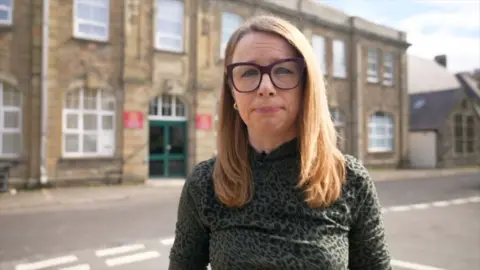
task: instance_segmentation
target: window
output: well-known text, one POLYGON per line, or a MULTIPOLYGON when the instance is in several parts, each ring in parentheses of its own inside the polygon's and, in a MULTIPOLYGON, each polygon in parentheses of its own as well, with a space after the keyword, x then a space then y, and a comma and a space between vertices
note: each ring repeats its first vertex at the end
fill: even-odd
POLYGON ((113 93, 104 90, 84 89, 80 89, 73 91, 66 92, 63 111, 63 154, 67 157, 92 157, 113 156, 115 148, 115 126, 116 116, 115 118, 116 102, 113 93))
POLYGON ((475 120, 473 116, 470 115, 466 117, 466 152, 469 153, 474 153, 475 151, 475 120))
POLYGON ((0 157, 16 157, 20 156, 22 149, 22 93, 0 81, 0 157))
POLYGON ((425 104, 425 99, 421 98, 423 99, 419 99, 415 101, 413 107, 415 108, 413 109, 418 109, 422 108, 425 104))
POLYGON ((474 116, 468 115, 456 114, 454 117, 454 148, 456 154, 470 154, 475 152, 475 129, 476 129, 474 116))
POLYGON ((333 62, 333 73, 334 77, 343 78, 347 77, 346 76, 346 61, 345 42, 343 41, 337 40, 333 40, 333 54, 334 58, 333 62))
POLYGON ((109 0, 75 0, 74 15, 74 37, 89 39, 103 41, 107 41, 109 33, 109 0))
POLYGON ((377 83, 378 81, 378 53, 376 48, 368 48, 368 60, 367 81, 373 83, 377 83))
POLYGON ((368 150, 371 152, 388 152, 393 150, 393 142, 394 144, 393 135, 393 122, 392 117, 388 114, 381 112, 377 112, 370 117, 368 125, 369 131, 368 133, 369 137, 368 150))
POLYGON ((163 94, 160 96, 155 98, 150 102, 149 111, 149 116, 153 119, 158 118, 162 120, 185 120, 188 118, 187 113, 187 109, 185 105, 177 96, 167 94, 163 94))
POLYGON ((158 49, 176 52, 184 52, 184 4, 182 1, 174 0, 157 0, 156 15, 155 19, 156 23, 155 46, 158 49))
POLYGON ((391 86, 394 84, 395 72, 395 63, 394 54, 390 52, 386 52, 385 54, 384 52, 383 67, 383 84, 387 86, 391 86))
POLYGON ((228 12, 224 12, 223 14, 222 12, 222 26, 221 41, 220 52, 221 58, 224 58, 225 54, 225 50, 228 42, 231 36, 243 22, 243 18, 240 16, 236 14, 228 12))
POLYGON ((345 123, 344 116, 340 109, 336 108, 330 108, 330 112, 336 131, 338 135, 338 144, 337 142, 338 147, 342 150, 344 150, 345 132, 345 123))
POLYGON ((324 75, 327 75, 328 73, 326 60, 325 39, 324 37, 316 35, 312 35, 312 46, 314 50, 315 54, 317 58, 317 61, 321 70, 324 75))
POLYGON ((455 115, 454 118, 454 138, 455 142, 454 146, 456 154, 457 153, 463 153, 463 116, 461 115, 455 115))
POLYGON ((0 25, 5 24, 3 25, 8 25, 12 24, 13 18, 12 20, 13 8, 13 0, 0 0, 0 25))

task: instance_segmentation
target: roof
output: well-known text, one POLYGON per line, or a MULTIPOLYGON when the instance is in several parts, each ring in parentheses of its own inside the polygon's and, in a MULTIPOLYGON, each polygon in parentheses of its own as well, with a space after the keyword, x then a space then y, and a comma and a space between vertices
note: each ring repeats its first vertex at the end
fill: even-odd
POLYGON ((480 118, 480 82, 477 82, 472 75, 472 74, 465 72, 463 72, 456 75, 466 92, 467 96, 473 101, 472 104, 474 111, 479 118, 480 118))
POLYGON ((408 92, 412 94, 426 92, 441 91, 460 88, 461 85, 455 76, 450 71, 433 60, 419 57, 412 55, 408 55, 408 77, 408 92))
POLYGON ((440 129, 451 110, 464 96, 464 90, 460 88, 441 91, 436 91, 412 94, 410 94, 410 131, 431 130, 436 130, 440 129))
POLYGON ((466 72, 461 72, 463 73, 457 73, 456 76, 461 84, 467 91, 468 96, 474 98, 480 99, 480 94, 479 83, 474 79, 470 73, 466 72))

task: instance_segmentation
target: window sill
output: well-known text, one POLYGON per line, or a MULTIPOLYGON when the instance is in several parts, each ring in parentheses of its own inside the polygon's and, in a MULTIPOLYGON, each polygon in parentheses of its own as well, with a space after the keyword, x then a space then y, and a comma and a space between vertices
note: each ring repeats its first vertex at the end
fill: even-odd
POLYGON ((155 48, 155 52, 165 54, 175 55, 182 56, 186 56, 187 54, 187 52, 183 50, 181 51, 172 50, 161 48, 155 48))
POLYGON ((73 38, 73 40, 80 42, 84 44, 92 44, 105 45, 109 45, 109 43, 108 39, 104 40, 91 37, 81 36, 75 36, 75 35, 71 38, 73 38))
POLYGON ((347 81, 348 80, 348 76, 343 77, 339 76, 332 75, 334 76, 331 77, 335 80, 347 81))
POLYGON ((13 24, 3 23, 5 24, 0 23, 0 34, 2 33, 13 32, 14 26, 13 28, 13 24))
POLYGON ((101 155, 103 156, 97 155, 99 156, 92 156, 68 155, 64 155, 58 160, 61 161, 82 161, 101 160, 113 160, 120 159, 114 156, 109 156, 101 155))
POLYGON ((369 151, 367 152, 374 154, 380 153, 383 154, 393 153, 393 150, 391 149, 380 149, 372 148, 367 150, 369 151))

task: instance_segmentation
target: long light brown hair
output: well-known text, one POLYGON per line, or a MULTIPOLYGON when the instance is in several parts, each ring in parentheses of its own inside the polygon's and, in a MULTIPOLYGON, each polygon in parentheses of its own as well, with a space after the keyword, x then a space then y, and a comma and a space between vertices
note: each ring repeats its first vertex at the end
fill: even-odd
MULTIPOLYGON (((305 36, 295 27, 285 20, 272 16, 261 15, 247 21, 233 33, 226 47, 225 67, 232 62, 232 56, 236 46, 242 37, 251 32, 261 32, 273 34, 281 37, 293 46, 299 55, 305 59, 307 70, 304 86, 302 108, 299 113, 298 137, 300 156, 300 170, 297 187, 303 189, 305 194, 305 200, 309 206, 314 207, 328 206, 340 196, 341 187, 345 180, 345 162, 344 157, 337 147, 337 136, 329 110, 325 82, 312 48, 305 36)), ((223 87, 219 103, 219 116, 217 128, 217 147, 218 151, 213 174, 213 178, 216 195, 221 202, 231 207, 241 207, 249 200, 253 193, 252 186, 252 174, 248 154, 248 138, 246 126, 233 106, 234 101, 230 84, 225 73, 223 80, 223 87)))

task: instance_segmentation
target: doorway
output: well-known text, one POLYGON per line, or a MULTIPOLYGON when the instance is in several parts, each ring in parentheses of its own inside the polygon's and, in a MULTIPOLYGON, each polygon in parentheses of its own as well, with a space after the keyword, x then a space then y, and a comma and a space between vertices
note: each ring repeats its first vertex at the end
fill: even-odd
POLYGON ((187 160, 188 154, 188 123, 186 115, 186 106, 178 97, 165 94, 156 98, 150 103, 149 116, 149 179, 179 178, 185 178, 188 164, 187 160))

